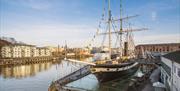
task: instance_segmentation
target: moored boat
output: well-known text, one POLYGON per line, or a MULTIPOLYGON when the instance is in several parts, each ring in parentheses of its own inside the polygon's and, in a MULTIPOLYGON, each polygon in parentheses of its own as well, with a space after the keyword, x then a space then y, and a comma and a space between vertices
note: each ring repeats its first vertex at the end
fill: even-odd
MULTIPOLYGON (((122 17, 122 0, 120 3, 120 19, 113 20, 110 7, 110 0, 108 0, 108 19, 101 18, 104 20, 109 20, 104 22, 109 24, 104 24, 107 25, 107 29, 105 33, 101 33, 98 35, 108 35, 108 49, 99 53, 97 53, 94 55, 95 63, 97 65, 92 66, 91 71, 97 78, 100 83, 102 83, 114 80, 125 77, 130 76, 136 72, 139 66, 137 61, 136 63, 133 59, 135 56, 135 47, 134 42, 132 36, 133 36, 132 33, 133 31, 137 31, 146 30, 146 28, 138 29, 134 29, 127 30, 129 29, 124 30, 122 26, 123 21, 124 19, 126 20, 133 17, 137 17, 135 16, 122 17), (119 41, 119 48, 112 48, 111 44, 112 40, 112 34, 116 34, 117 36, 117 40, 115 41, 119 41), (112 23, 119 21, 120 21, 119 31, 116 30, 112 31, 111 32, 111 28, 114 29, 114 24, 112 23), (115 53, 113 50, 111 49, 115 49, 115 53)), ((103 48, 102 46, 101 48, 103 48)))
POLYGON ((91 70, 94 75, 95 73, 95 75, 100 83, 111 81, 119 78, 130 76, 136 72, 138 68, 138 63, 136 62, 132 62, 130 63, 114 64, 103 64, 94 66, 92 70, 91 70))

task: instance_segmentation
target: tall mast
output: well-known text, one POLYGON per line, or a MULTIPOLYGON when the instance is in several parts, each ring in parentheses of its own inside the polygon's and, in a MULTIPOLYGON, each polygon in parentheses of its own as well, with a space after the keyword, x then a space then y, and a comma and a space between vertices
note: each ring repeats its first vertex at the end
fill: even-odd
POLYGON ((120 36, 120 58, 122 55, 122 48, 123 50, 122 45, 122 35, 123 31, 122 26, 122 0, 120 0, 120 34, 119 32, 120 36))
POLYGON ((65 40, 65 60, 67 57, 67 42, 65 40))
POLYGON ((108 0, 108 18, 109 16, 108 21, 109 34, 109 54, 111 60, 111 13, 110 4, 110 0, 108 0))

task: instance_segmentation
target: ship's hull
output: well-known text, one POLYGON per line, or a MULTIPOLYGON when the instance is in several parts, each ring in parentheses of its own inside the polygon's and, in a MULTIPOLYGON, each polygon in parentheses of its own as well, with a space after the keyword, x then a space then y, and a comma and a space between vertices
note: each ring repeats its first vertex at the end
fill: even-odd
MULTIPOLYGON (((105 71, 95 72, 94 74, 100 83, 102 83, 115 80, 119 79, 123 78, 121 79, 128 77, 132 75, 137 71, 138 67, 138 65, 136 65, 128 69, 119 71, 105 71)), ((112 67, 112 69, 119 69, 122 67, 112 67)), ((106 67, 108 68, 104 67, 104 69, 111 69, 111 67, 106 67)))

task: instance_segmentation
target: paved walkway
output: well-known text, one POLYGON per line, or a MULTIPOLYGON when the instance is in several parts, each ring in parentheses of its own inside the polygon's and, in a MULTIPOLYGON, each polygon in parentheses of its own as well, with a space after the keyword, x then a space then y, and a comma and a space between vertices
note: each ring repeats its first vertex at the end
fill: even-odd
POLYGON ((141 91, 155 91, 153 87, 151 82, 149 80, 141 91))
POLYGON ((158 68, 154 70, 150 76, 148 80, 149 80, 146 84, 142 90, 143 91, 155 91, 153 85, 152 87, 152 83, 160 81, 159 80, 160 68, 158 68))

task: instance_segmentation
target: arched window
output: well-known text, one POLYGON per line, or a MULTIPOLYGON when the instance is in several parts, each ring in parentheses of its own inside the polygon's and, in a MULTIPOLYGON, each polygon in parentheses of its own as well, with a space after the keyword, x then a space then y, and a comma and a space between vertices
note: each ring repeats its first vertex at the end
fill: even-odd
POLYGON ((167 46, 167 52, 169 52, 169 46, 167 46))
POLYGON ((163 47, 163 52, 165 52, 165 47, 163 47))
POLYGON ((157 47, 156 52, 158 52, 158 48, 157 47))
POLYGON ((153 51, 155 51, 155 47, 153 45, 153 51))

